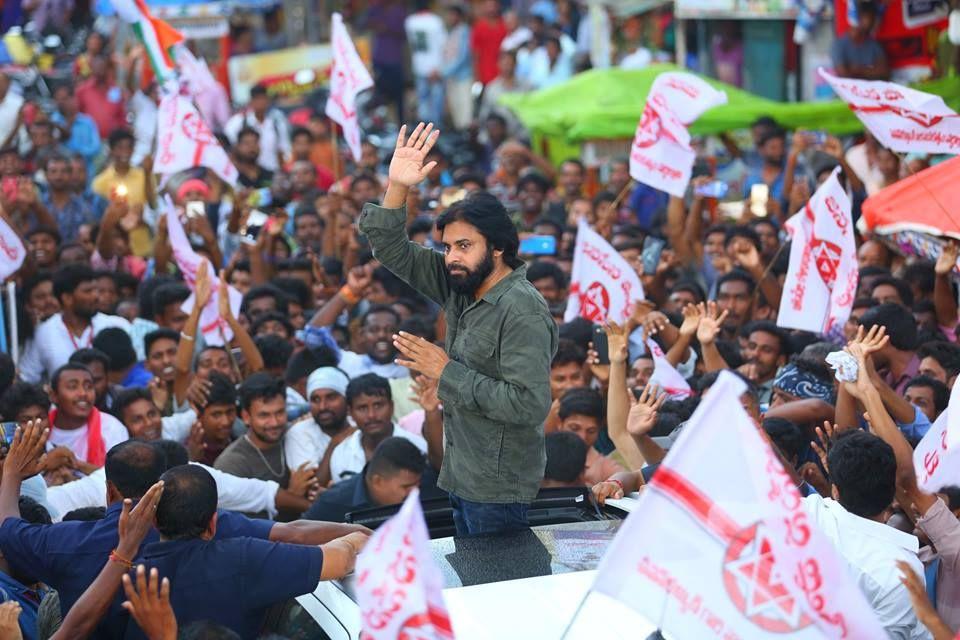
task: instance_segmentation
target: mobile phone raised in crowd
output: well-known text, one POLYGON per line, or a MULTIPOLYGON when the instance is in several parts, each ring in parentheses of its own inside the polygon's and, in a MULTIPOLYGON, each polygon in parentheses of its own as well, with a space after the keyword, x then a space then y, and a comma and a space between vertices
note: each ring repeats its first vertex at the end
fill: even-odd
POLYGON ((5 421, 0 423, 0 447, 8 449, 13 441, 16 430, 18 426, 18 423, 14 421, 5 421))
POLYGON ((242 233, 241 241, 249 245, 255 245, 259 234, 270 218, 267 214, 255 208, 249 215, 246 222, 246 226, 242 233))
POLYGON ((711 198, 721 199, 725 197, 729 190, 729 184, 720 180, 715 180, 698 186, 694 190, 695 195, 711 198))
POLYGON ((548 235, 534 235, 521 240, 519 246, 519 254, 532 256, 547 255, 549 256, 556 255, 557 249, 556 237, 548 235))
POLYGON ((750 198, 750 206, 752 214, 757 217, 763 217, 767 216, 767 205, 769 198, 769 187, 765 183, 751 185, 750 198))
POLYGON ((260 188, 251 192, 248 198, 248 204, 252 207, 266 207, 271 205, 273 201, 271 189, 269 188, 260 188))
POLYGON ((592 338, 593 350, 597 353, 600 365, 610 365, 609 353, 608 338, 603 327, 599 325, 594 325, 592 338))
POLYGON ((199 218, 205 216, 205 203, 202 201, 189 201, 185 203, 185 214, 186 218, 199 218))
POLYGON ((826 142, 827 138, 827 134, 822 131, 810 131, 805 134, 811 143, 815 145, 822 145, 826 142))
POLYGON ((643 268, 644 275, 655 275, 663 251, 666 246, 666 240, 653 236, 647 236, 644 240, 641 256, 641 260, 643 268))

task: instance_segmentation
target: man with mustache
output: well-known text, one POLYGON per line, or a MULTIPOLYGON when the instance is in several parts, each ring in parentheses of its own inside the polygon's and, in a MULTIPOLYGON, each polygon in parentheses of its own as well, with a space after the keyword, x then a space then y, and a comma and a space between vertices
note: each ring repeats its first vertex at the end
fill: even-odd
POLYGON ((348 408, 346 393, 350 380, 342 370, 334 367, 322 367, 313 371, 307 379, 306 390, 312 418, 303 420, 291 425, 284 439, 285 453, 288 465, 296 467, 304 463, 317 467, 317 477, 322 487, 330 481, 330 459, 336 447, 356 430, 350 426, 347 420, 348 408))
POLYGON ((461 535, 527 528, 527 508, 536 495, 545 469, 543 422, 550 407, 550 362, 557 348, 558 332, 544 299, 526 278, 526 267, 518 257, 519 235, 502 204, 489 193, 477 192, 452 206, 436 220, 444 249, 443 255, 409 241, 404 231, 406 219, 405 202, 408 189, 425 179, 435 164, 424 160, 439 136, 432 126, 420 124, 407 139, 405 127, 401 129, 389 172, 389 186, 381 207, 367 203, 359 221, 360 231, 367 235, 375 256, 387 268, 444 308, 447 328, 445 349, 403 331, 393 338, 402 358, 397 362, 439 382, 439 396, 444 408, 444 456, 438 485, 450 493, 457 531, 461 535))

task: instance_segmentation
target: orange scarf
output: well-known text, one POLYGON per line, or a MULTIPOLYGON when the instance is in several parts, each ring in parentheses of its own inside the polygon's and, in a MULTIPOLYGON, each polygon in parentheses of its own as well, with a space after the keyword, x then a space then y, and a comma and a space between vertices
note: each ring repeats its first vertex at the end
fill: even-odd
MULTIPOLYGON (((95 406, 91 411, 87 424, 88 428, 87 437, 87 451, 86 462, 101 468, 105 463, 106 449, 102 434, 101 421, 101 413, 95 406)), ((58 409, 54 408, 50 410, 48 417, 48 422, 51 428, 54 428, 58 409)))

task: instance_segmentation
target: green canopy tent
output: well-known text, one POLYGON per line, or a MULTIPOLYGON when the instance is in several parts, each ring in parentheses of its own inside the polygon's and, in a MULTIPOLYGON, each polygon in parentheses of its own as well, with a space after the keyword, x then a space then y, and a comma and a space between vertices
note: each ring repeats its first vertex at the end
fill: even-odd
MULTIPOLYGON (((593 70, 578 74, 563 84, 527 94, 506 94, 500 102, 515 112, 523 124, 535 135, 570 144, 577 144, 593 140, 629 139, 633 137, 649 91, 656 77, 662 72, 683 70, 673 65, 655 65, 642 70, 593 70)), ((787 129, 807 129, 824 130, 838 136, 862 131, 863 126, 843 101, 783 103, 759 97, 729 85, 704 77, 707 82, 727 93, 728 103, 705 112, 690 128, 693 134, 715 134, 748 127, 751 122, 763 115, 770 116, 787 129)), ((917 85, 917 89, 940 95, 954 110, 960 110, 960 83, 953 79, 944 79, 917 85)))

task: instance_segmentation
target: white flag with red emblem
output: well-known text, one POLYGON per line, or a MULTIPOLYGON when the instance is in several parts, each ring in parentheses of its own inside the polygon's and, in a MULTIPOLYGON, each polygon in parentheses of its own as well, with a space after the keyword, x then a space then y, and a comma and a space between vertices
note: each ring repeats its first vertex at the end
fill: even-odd
MULTIPOLYGON (((168 198, 165 202, 168 232, 175 261, 191 291, 195 292, 197 274, 203 258, 193 250, 176 209, 168 198)), ((207 261, 208 276, 211 284, 211 298, 201 312, 199 328, 207 345, 222 346, 229 343, 233 336, 233 332, 224 318, 219 314, 219 291, 220 283, 212 265, 207 261)), ((228 292, 230 300, 230 307, 235 317, 239 315, 242 297, 239 291, 228 284, 228 292)), ((189 313, 194 309, 196 297, 194 292, 180 307, 185 313, 189 313)))
POLYGON ((706 395, 610 545, 598 569, 593 589, 619 600, 656 623, 668 638, 774 638, 781 640, 824 638, 883 638, 887 636, 832 543, 815 526, 794 483, 738 401, 745 383, 726 371, 706 395))
POLYGON ((239 176, 238 171, 195 106, 187 97, 174 93, 168 93, 160 101, 157 124, 157 147, 154 157, 154 172, 164 176, 171 175, 190 168, 202 166, 213 170, 227 183, 235 187, 239 176))
POLYGON ((679 399, 687 397, 692 394, 691 387, 679 372, 667 359, 659 344, 648 338, 646 344, 654 362, 654 370, 648 384, 655 384, 671 398, 679 399))
POLYGON ((851 314, 859 277, 850 201, 838 178, 840 168, 836 168, 829 178, 820 186, 806 205, 786 222, 786 228, 791 237, 791 246, 789 267, 782 294, 777 323, 781 327, 827 334, 837 333, 851 314))
POLYGON ((21 268, 26 256, 26 249, 20 237, 10 226, 4 218, 0 217, 0 282, 4 281, 11 275, 21 268))
POLYGON ((938 492, 943 486, 960 484, 960 385, 954 383, 947 409, 943 411, 914 450, 913 459, 918 485, 921 490, 932 493, 938 492))
POLYGON ((913 89, 892 82, 863 80, 836 77, 820 67, 819 73, 869 130, 882 146, 900 153, 912 152, 954 154, 960 153, 960 116, 945 103, 942 97, 913 89))
POLYGON ((432 560, 427 529, 419 499, 419 491, 415 489, 407 498, 398 513, 378 528, 365 546, 356 563, 356 592, 361 614, 361 640, 395 640, 402 637, 411 640, 448 640, 454 637, 449 617, 442 596, 443 580, 439 569, 432 560))
POLYGON ((624 258, 599 234, 590 227, 585 221, 581 220, 578 227, 571 276, 570 293, 563 321, 568 322, 579 316, 601 325, 609 319, 621 324, 630 316, 634 303, 644 299, 643 287, 636 272, 624 258))
POLYGON ((357 116, 356 101, 357 94, 373 86, 373 81, 367 69, 363 63, 343 23, 341 14, 334 12, 332 16, 332 31, 331 42, 333 49, 333 62, 330 72, 330 92, 325 110, 326 114, 343 128, 344 137, 353 155, 355 161, 359 161, 361 154, 361 132, 357 116))
POLYGON ((708 109, 727 103, 726 92, 716 90, 701 78, 687 72, 665 72, 657 76, 649 92, 644 110, 637 128, 630 155, 630 175, 638 181, 679 197, 683 197, 689 182, 696 154, 690 144, 690 136, 687 127, 708 109))

